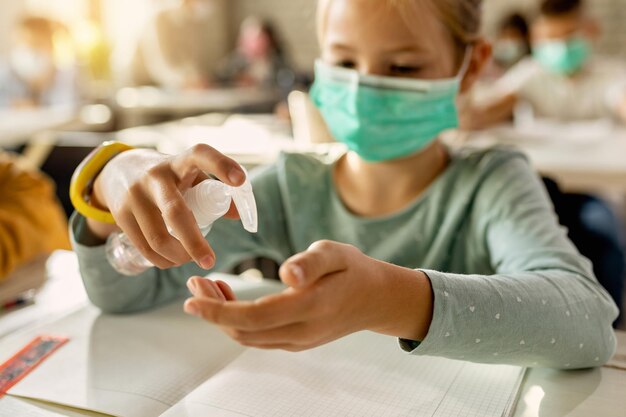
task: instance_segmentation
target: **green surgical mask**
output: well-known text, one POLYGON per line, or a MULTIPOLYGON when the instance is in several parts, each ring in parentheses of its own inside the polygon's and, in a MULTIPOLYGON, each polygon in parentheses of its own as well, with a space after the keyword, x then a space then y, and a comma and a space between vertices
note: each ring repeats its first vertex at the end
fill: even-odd
MULTIPOLYGON (((431 143, 445 130, 455 128, 459 126, 456 99, 460 89, 461 75, 455 78, 442 80, 424 80, 390 77, 363 75, 354 70, 328 65, 318 60, 315 70, 316 78, 311 91, 311 97, 323 116, 335 139, 347 145, 350 150, 355 152, 363 159, 370 162, 379 162, 402 158, 421 151, 431 143)), ((460 74, 464 73, 468 61, 467 59, 460 74)))
POLYGON ((540 42, 533 47, 533 57, 547 70, 557 74, 570 75, 581 69, 588 59, 591 53, 591 47, 589 43, 586 39, 577 36, 567 40, 549 41, 540 42))

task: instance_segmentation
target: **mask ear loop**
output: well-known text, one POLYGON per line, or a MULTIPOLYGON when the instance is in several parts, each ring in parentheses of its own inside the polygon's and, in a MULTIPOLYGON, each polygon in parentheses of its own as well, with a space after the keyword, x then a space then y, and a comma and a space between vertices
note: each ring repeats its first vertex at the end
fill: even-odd
POLYGON ((468 70, 472 60, 473 50, 474 52, 474 46, 470 44, 466 49, 464 55, 463 61, 460 69, 457 75, 457 79, 461 82, 465 76, 468 70))
MULTIPOLYGON (((456 77, 460 86, 469 68, 471 61, 472 55, 474 50, 474 46, 470 44, 466 49, 461 67, 456 77)), ((457 146, 464 144, 468 141, 471 135, 470 133, 459 128, 452 133, 454 135, 454 139, 451 138, 457 146)))

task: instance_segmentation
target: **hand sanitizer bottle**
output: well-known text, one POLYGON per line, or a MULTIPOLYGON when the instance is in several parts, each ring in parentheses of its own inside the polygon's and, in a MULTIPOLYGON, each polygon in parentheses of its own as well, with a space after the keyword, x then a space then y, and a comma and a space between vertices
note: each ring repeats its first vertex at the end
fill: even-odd
MULTIPOLYGON (((228 211, 233 200, 238 211, 245 230, 251 233, 256 233, 258 225, 257 208, 251 184, 248 179, 241 187, 231 187, 217 180, 209 179, 197 185, 188 191, 184 197, 187 204, 194 216, 204 236, 209 233, 214 222, 225 215, 228 211)), ((114 269, 121 274, 129 276, 136 276, 155 266, 141 254, 124 233, 118 232, 109 236, 106 246, 106 255, 109 262, 114 269)))

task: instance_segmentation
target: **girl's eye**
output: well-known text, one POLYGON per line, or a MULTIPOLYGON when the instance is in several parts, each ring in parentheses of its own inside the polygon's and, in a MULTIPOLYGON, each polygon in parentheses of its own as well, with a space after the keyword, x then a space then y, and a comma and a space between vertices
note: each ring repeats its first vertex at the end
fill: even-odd
POLYGON ((392 65, 391 68, 391 72, 395 74, 406 75, 414 74, 420 71, 420 68, 416 66, 393 65, 392 65))
POLYGON ((336 65, 343 68, 352 69, 356 68, 356 65, 354 61, 346 60, 345 60, 338 62, 336 65))

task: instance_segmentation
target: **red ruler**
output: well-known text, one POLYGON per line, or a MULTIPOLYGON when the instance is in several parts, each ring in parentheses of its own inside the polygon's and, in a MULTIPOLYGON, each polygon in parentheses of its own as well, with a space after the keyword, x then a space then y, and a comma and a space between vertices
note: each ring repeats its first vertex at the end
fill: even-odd
POLYGON ((63 337, 46 335, 37 337, 8 360, 0 366, 0 398, 6 394, 10 389, 30 373, 55 351, 68 342, 69 338, 63 337))

